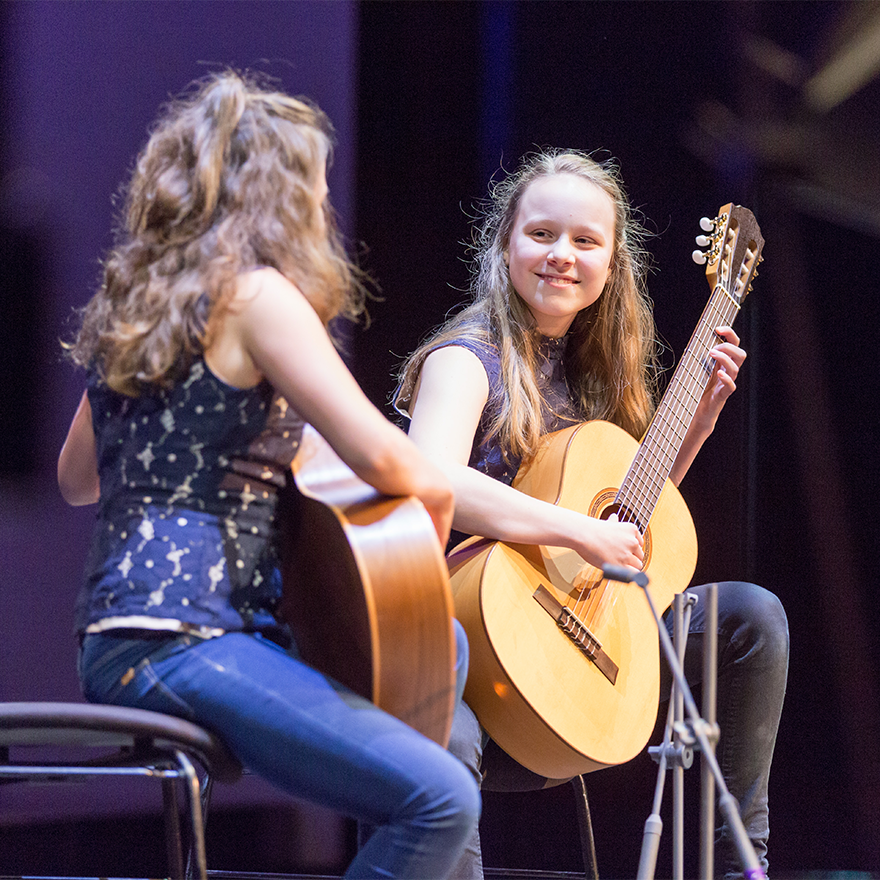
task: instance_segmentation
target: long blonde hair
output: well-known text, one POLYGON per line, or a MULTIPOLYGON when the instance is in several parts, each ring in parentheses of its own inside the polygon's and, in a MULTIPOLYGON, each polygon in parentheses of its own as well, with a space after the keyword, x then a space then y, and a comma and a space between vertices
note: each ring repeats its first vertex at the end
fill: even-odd
POLYGON ((527 461, 534 455, 543 429, 542 399, 537 378, 537 352, 540 339, 527 306, 514 290, 504 258, 519 203, 528 186, 540 177, 558 174, 575 174, 605 191, 615 206, 615 235, 611 274, 598 301, 579 312, 571 325, 565 360, 566 378, 575 403, 584 419, 606 419, 639 438, 649 423, 655 404, 657 369, 657 344, 651 304, 646 291, 647 254, 643 246, 645 230, 634 218, 615 163, 598 162, 582 151, 546 149, 525 156, 516 172, 490 186, 490 196, 474 234, 470 304, 434 332, 401 366, 398 401, 405 405, 412 394, 425 356, 438 347, 463 336, 498 348, 503 386, 499 399, 491 401, 487 439, 497 436, 506 455, 515 455, 527 461))
POLYGON ((168 386, 181 377, 194 357, 208 347, 222 311, 235 293, 238 273, 261 266, 273 267, 298 286, 327 326, 335 315, 357 316, 363 309, 363 295, 357 273, 344 254, 330 208, 317 203, 315 190, 332 150, 332 128, 322 110, 307 100, 262 87, 250 76, 227 70, 194 84, 190 94, 168 104, 138 158, 125 193, 125 205, 114 247, 104 262, 103 283, 83 311, 80 331, 68 351, 75 362, 96 369, 111 388, 134 397, 150 386, 168 386))

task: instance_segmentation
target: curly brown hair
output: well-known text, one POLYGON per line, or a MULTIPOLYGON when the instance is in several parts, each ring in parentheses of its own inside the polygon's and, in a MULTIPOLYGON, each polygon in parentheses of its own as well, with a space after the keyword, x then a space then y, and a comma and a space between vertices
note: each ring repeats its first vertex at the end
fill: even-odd
POLYGON ((259 267, 273 267, 301 290, 326 325, 339 314, 355 318, 363 309, 363 289, 354 266, 346 258, 330 207, 318 203, 314 192, 332 153, 332 128, 325 114, 311 101, 258 85, 254 76, 227 70, 194 83, 185 95, 167 104, 154 127, 124 191, 125 205, 114 246, 104 262, 103 283, 83 310, 81 328, 68 350, 75 363, 96 369, 111 388, 134 397, 150 386, 168 386, 185 374, 192 359, 209 346, 219 319, 235 292, 238 274, 259 267))
POLYGON ((537 350, 540 339, 527 306, 513 288, 504 259, 519 203, 529 185, 541 177, 558 174, 576 175, 599 187, 610 197, 615 209, 615 235, 611 274, 598 301, 578 313, 570 327, 565 366, 568 385, 584 419, 608 419, 639 438, 649 424, 655 404, 657 373, 657 343, 652 308, 645 284, 649 257, 642 244, 647 233, 634 217, 615 162, 599 162, 581 151, 548 148, 526 155, 515 172, 490 186, 489 198, 474 232, 471 303, 441 326, 404 363, 399 374, 401 384, 397 398, 404 408, 413 392, 425 356, 439 346, 464 336, 493 345, 499 350, 503 391, 490 410, 494 415, 487 437, 498 436, 504 451, 528 461, 536 451, 543 428, 542 401, 537 378, 537 350))

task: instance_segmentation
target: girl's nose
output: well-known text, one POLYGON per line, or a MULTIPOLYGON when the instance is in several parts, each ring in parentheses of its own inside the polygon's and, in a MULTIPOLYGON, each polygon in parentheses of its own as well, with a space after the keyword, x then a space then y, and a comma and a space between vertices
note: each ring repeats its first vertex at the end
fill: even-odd
POLYGON ((573 262, 573 247, 567 236, 560 236, 553 244, 548 254, 548 260, 558 264, 565 264, 573 262))

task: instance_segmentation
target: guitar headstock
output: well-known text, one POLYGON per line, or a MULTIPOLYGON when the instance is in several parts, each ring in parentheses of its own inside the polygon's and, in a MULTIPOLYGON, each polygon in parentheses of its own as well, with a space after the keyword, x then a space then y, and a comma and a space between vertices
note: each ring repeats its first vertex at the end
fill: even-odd
POLYGON ((757 275, 757 266, 762 260, 761 253, 764 243, 757 221, 751 211, 740 206, 729 203, 720 208, 715 219, 702 218, 700 226, 708 235, 697 236, 697 245, 709 248, 705 251, 695 250, 692 256, 696 263, 706 264, 706 274, 710 285, 713 289, 720 284, 738 303, 742 302, 750 291, 752 282, 757 275))

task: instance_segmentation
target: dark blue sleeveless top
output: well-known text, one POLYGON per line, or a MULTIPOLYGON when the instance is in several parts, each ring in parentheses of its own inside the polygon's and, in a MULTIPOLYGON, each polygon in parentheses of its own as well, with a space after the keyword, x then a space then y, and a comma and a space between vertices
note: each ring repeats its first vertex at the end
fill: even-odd
MULTIPOLYGON (((489 393, 474 438, 468 464, 475 469, 508 485, 513 482, 521 463, 521 458, 511 453, 505 456, 497 436, 488 436, 493 417, 497 411, 503 390, 499 352, 495 344, 470 337, 462 336, 439 344, 432 350, 452 346, 462 347, 476 355, 485 369, 489 385, 489 393)), ((543 411, 544 434, 553 432, 583 421, 572 399, 565 376, 564 359, 568 338, 564 336, 559 338, 544 337, 539 344, 538 357, 538 385, 544 402, 543 411)), ((446 550, 451 549, 467 537, 464 533, 453 530, 446 550)), ((395 403, 408 407, 411 401, 403 398, 403 385, 395 393, 395 403)), ((402 414, 407 415, 405 409, 399 408, 402 414)))
MULTIPOLYGON (((509 453, 506 457, 496 436, 488 440, 488 431, 502 392, 500 357, 497 346, 465 336, 437 347, 458 346, 467 349, 478 357, 486 372, 489 383, 489 395, 475 435, 469 460, 469 466, 509 485, 515 477, 521 463, 520 457, 509 453)), ((543 414, 544 434, 556 431, 582 421, 571 398, 565 376, 564 359, 568 336, 557 338, 544 337, 539 344, 538 357, 539 374, 538 383, 544 402, 543 414)))
POLYGON ((249 390, 231 387, 215 377, 202 359, 197 359, 185 379, 167 391, 159 390, 132 398, 114 392, 92 374, 88 383, 101 488, 96 525, 75 617, 78 632, 121 628, 194 631, 213 636, 223 631, 273 629, 278 625, 274 615, 280 596, 275 511, 302 434, 302 420, 265 380, 249 390))

